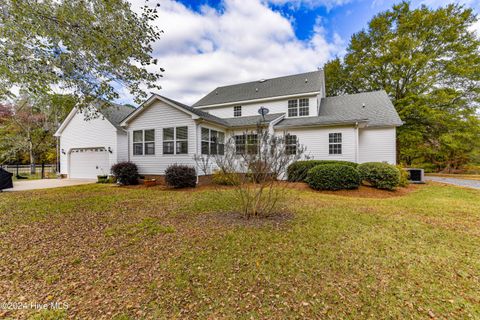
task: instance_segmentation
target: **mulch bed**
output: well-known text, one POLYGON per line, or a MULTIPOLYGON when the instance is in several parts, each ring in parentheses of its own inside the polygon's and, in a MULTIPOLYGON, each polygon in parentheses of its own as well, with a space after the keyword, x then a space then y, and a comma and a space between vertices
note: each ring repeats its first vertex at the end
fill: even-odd
MULTIPOLYGON (((422 187, 423 185, 411 184, 406 187, 397 188, 395 191, 382 190, 367 186, 361 186, 357 189, 347 190, 329 191, 325 190, 317 191, 310 188, 307 183, 297 182, 281 182, 287 186, 282 186, 291 189, 305 191, 310 191, 315 193, 326 194, 348 197, 373 198, 388 198, 404 196, 422 187)), ((210 185, 201 185, 195 188, 174 189, 164 185, 157 185, 153 187, 147 187, 143 185, 131 186, 125 186, 121 188, 146 189, 144 188, 173 191, 192 192, 197 192, 222 189, 221 190, 233 189, 236 187, 208 184, 210 185)))

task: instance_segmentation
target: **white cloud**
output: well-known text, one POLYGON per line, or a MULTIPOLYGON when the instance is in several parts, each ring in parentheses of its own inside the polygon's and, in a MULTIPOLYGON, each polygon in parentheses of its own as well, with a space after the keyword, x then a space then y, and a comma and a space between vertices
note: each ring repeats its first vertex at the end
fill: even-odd
POLYGON ((305 7, 310 8, 325 7, 329 10, 335 7, 343 5, 352 1, 350 0, 265 0, 269 3, 276 5, 286 5, 294 8, 305 7))
POLYGON ((475 31, 480 39, 480 19, 476 21, 470 28, 471 31, 475 31))
MULTIPOLYGON (((292 25, 293 21, 270 8, 266 3, 259 0, 224 0, 220 10, 204 5, 198 13, 178 2, 170 0, 162 0, 158 19, 155 23, 165 32, 161 39, 154 46, 154 56, 159 59, 159 65, 165 68, 164 78, 160 82, 163 89, 159 93, 185 103, 191 104, 218 86, 315 70, 320 67, 329 59, 344 50, 345 44, 337 34, 332 35, 333 40, 329 42, 321 19, 317 19, 311 38, 305 41, 299 40, 295 35, 292 25)), ((134 5, 143 5, 143 0, 131 0, 134 5)))

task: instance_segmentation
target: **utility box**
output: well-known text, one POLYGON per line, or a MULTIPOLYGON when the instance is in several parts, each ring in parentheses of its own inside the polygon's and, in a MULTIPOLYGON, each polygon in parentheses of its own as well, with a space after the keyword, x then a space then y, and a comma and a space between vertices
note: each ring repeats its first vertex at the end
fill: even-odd
POLYGON ((409 177, 408 180, 412 183, 417 183, 421 184, 425 183, 424 178, 424 169, 412 168, 406 168, 408 169, 404 169, 409 173, 409 177))
POLYGON ((9 172, 2 168, 0 168, 0 192, 4 189, 6 189, 13 188, 13 184, 12 179, 13 174, 9 172))

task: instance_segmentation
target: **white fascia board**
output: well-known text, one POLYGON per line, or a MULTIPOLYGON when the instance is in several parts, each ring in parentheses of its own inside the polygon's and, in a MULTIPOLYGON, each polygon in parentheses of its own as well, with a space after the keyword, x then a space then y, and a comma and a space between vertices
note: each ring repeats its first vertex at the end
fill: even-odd
POLYGON ((127 126, 129 121, 130 121, 140 114, 149 106, 156 100, 162 101, 168 105, 173 107, 187 114, 188 114, 195 120, 200 118, 199 116, 186 110, 167 100, 156 94, 153 94, 152 96, 143 103, 132 113, 126 118, 124 119, 120 125, 123 127, 127 126))
POLYGON ((215 104, 200 106, 199 106, 194 107, 200 109, 207 108, 211 108, 216 107, 227 106, 243 104, 253 103, 269 101, 280 100, 288 98, 300 97, 305 96, 314 96, 320 94, 318 93, 320 92, 316 91, 315 92, 311 92, 301 93, 291 95, 279 96, 264 98, 247 100, 243 100, 230 102, 215 104))
POLYGON ((74 117, 78 110, 75 106, 70 112, 57 130, 54 134, 55 137, 60 137, 63 131, 71 120, 74 117))

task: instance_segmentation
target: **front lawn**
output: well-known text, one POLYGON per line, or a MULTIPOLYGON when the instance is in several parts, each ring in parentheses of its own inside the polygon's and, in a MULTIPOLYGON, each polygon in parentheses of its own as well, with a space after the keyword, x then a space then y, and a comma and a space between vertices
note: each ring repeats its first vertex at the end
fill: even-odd
POLYGON ((480 318, 480 191, 429 183, 401 196, 384 198, 347 197, 340 193, 322 193, 296 188, 290 191, 290 205, 280 217, 261 221, 244 221, 233 213, 235 205, 229 196, 230 190, 166 191, 160 188, 123 188, 107 185, 90 185, 38 191, 0 194, 0 302, 46 303, 51 302, 68 303, 68 309, 41 311, 28 308, 18 311, 0 310, 0 318, 49 318, 110 319, 216 318, 247 319, 321 318, 326 319, 480 318))

